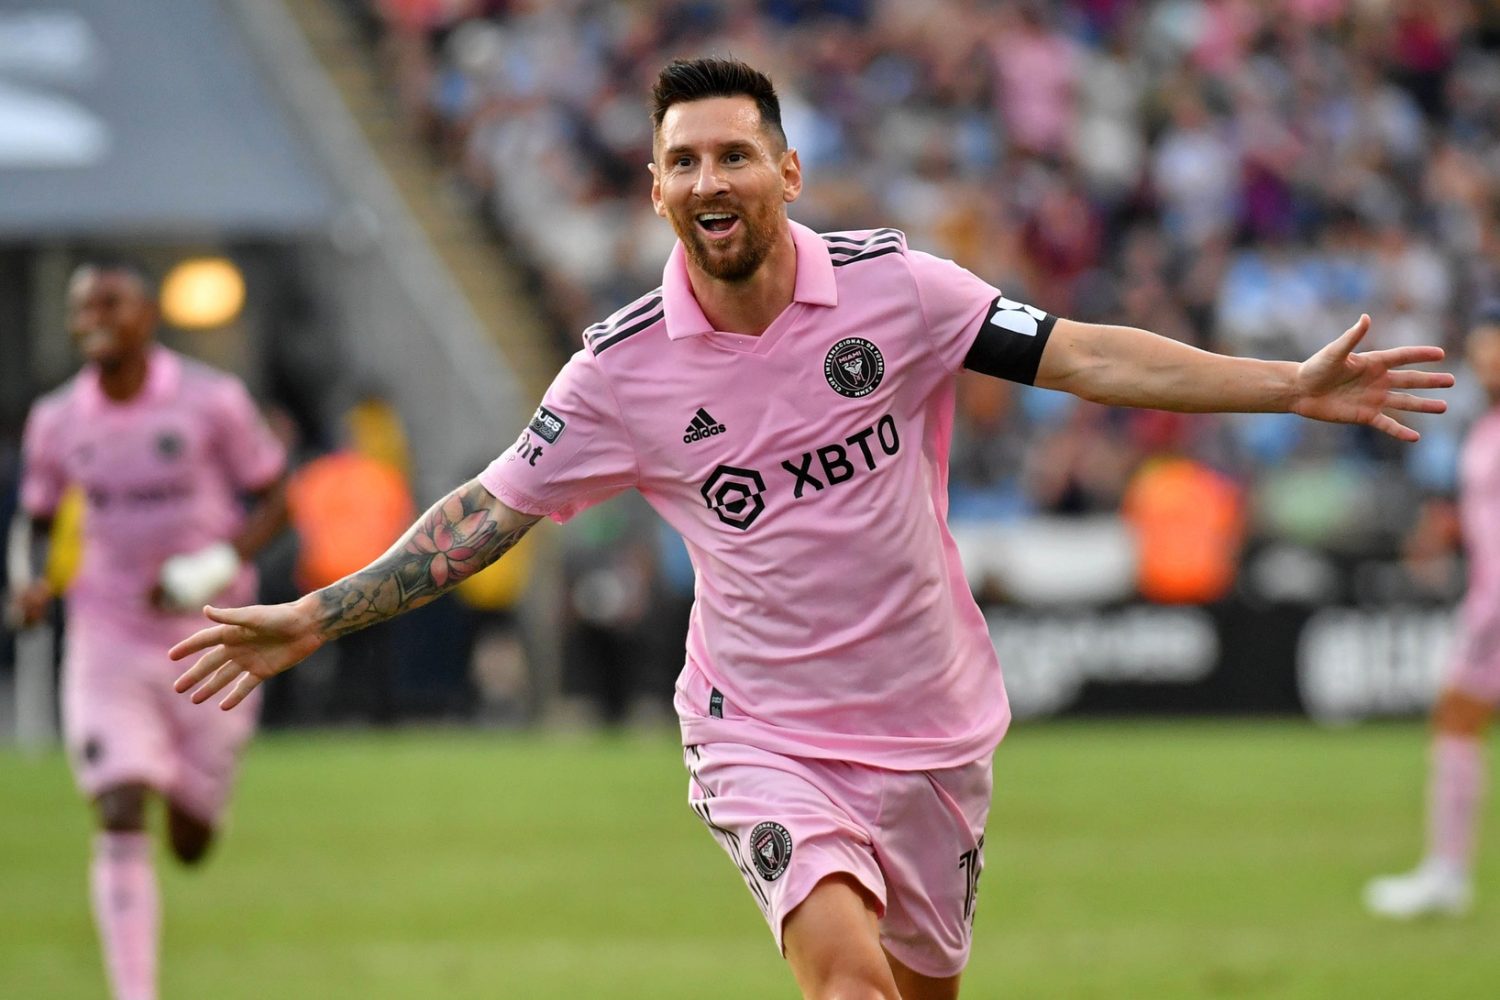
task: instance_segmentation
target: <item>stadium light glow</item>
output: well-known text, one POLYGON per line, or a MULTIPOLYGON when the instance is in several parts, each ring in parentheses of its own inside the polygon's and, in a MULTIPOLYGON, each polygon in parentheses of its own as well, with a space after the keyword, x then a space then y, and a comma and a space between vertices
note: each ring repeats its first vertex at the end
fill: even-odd
POLYGON ((243 276, 234 263, 222 256, 185 259, 173 267, 161 285, 161 305, 163 316, 171 325, 185 329, 209 329, 223 326, 236 318, 243 307, 246 293, 243 276))

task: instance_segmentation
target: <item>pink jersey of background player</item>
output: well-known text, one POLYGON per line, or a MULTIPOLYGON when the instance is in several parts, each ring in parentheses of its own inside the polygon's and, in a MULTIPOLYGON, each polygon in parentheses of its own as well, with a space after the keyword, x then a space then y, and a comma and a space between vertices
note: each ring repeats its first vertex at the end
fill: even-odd
MULTIPOLYGON (((71 620, 93 627, 104 622, 150 641, 169 644, 195 628, 196 609, 171 613, 152 607, 152 596, 164 560, 235 536, 246 516, 239 494, 269 486, 283 471, 284 453, 241 383, 234 378, 158 346, 151 351, 146 384, 138 398, 119 405, 104 397, 96 369, 88 368, 35 404, 26 424, 21 505, 28 515, 50 517, 70 483, 82 487, 86 500, 83 558, 66 598, 71 620)), ((254 569, 246 564, 220 600, 245 600, 254 596, 254 569)))
MULTIPOLYGON (((1010 718, 995 653, 946 526, 946 475, 956 375, 999 291, 956 265, 908 248, 897 230, 819 235, 793 222, 798 266, 793 305, 760 337, 714 334, 690 290, 681 245, 667 263, 662 287, 596 327, 553 383, 530 429, 480 477, 482 483, 515 510, 563 519, 627 487, 635 487, 685 539, 697 573, 696 597, 676 700, 685 743, 745 742, 781 753, 843 759, 905 771, 949 767, 975 760, 996 746, 1010 718)), ((1038 316, 1019 312, 1034 332, 1038 316)))
POLYGON ((1468 586, 1460 616, 1460 632, 1448 681, 1450 686, 1489 703, 1500 701, 1500 408, 1492 408, 1470 428, 1461 456, 1459 507, 1468 565, 1468 586))
POLYGON ((1467 362, 1490 401, 1490 409, 1470 427, 1459 462, 1459 512, 1468 572, 1467 589, 1458 620, 1458 632, 1442 687, 1432 712, 1433 729, 1428 770, 1424 856, 1413 871, 1372 880, 1365 888, 1365 903, 1375 914, 1400 920, 1432 915, 1461 915, 1471 908, 1474 895, 1474 870, 1487 771, 1482 738, 1500 701, 1500 307, 1491 307, 1474 326, 1466 339, 1467 362))
POLYGON ((21 624, 41 623, 55 594, 42 573, 53 516, 68 488, 80 489, 85 502, 82 563, 68 591, 62 686, 63 722, 69 762, 99 824, 89 874, 94 911, 113 997, 139 1000, 155 998, 160 907, 146 817, 152 794, 165 801, 167 839, 177 860, 192 864, 205 857, 232 787, 240 751, 255 728, 254 710, 237 719, 197 711, 168 696, 168 647, 192 630, 192 613, 210 598, 247 599, 255 593, 254 573, 244 562, 279 530, 286 517, 282 486, 284 452, 239 380, 155 345, 156 305, 147 279, 127 264, 84 264, 69 281, 67 325, 87 363, 74 378, 33 405, 24 431, 20 531, 12 534, 13 614, 21 624))

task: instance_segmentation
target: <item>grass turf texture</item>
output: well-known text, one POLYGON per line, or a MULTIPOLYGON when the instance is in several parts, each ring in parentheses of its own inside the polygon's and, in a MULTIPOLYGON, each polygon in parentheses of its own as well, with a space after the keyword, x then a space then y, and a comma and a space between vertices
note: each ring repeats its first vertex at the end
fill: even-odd
MULTIPOLYGON (((691 998, 794 997, 791 979, 736 871, 684 804, 685 778, 673 737, 575 738, 458 732, 402 732, 382 735, 268 735, 248 755, 229 837, 201 872, 159 865, 166 908, 163 982, 165 998, 691 998)), ((1478 910, 1465 921, 1388 926, 1363 915, 1357 896, 1364 878, 1411 864, 1418 849, 1424 736, 1416 726, 1375 726, 1333 733, 1294 723, 1193 722, 1172 724, 1058 723, 1017 726, 997 756, 997 787, 966 997, 1490 997, 1500 985, 1500 809, 1488 808, 1478 910)), ((0 998, 93 998, 105 995, 85 894, 89 826, 58 755, 29 762, 0 751, 0 998)))

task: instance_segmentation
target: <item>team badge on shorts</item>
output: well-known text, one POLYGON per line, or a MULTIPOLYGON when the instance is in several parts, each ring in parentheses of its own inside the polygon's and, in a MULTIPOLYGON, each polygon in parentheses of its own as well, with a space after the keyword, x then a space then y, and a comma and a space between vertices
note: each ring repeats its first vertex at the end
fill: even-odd
POLYGON ((750 849, 754 866, 763 879, 774 882, 787 870, 792 852, 792 840, 787 830, 777 822, 765 821, 754 827, 750 837, 750 849))
POLYGON ((826 355, 824 369, 825 377, 831 387, 841 395, 851 398, 861 398, 873 392, 883 380, 885 368, 882 354, 873 342, 857 337, 842 339, 833 346, 826 355))
POLYGON ((104 749, 102 741, 96 736, 91 736, 86 739, 81 748, 81 757, 86 765, 97 765, 102 760, 104 749))

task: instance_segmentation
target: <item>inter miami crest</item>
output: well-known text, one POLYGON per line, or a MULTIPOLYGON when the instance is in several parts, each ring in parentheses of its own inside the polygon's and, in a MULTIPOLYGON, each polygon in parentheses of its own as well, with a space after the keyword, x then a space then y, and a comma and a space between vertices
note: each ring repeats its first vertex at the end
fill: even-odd
POLYGON ((833 345, 826 356, 824 370, 829 385, 838 393, 849 398, 860 398, 868 395, 880 385, 885 373, 883 356, 877 347, 870 341, 857 337, 850 337, 842 340, 833 345))
POLYGON ((777 822, 765 821, 754 827, 749 840, 753 865, 765 881, 775 881, 787 870, 792 852, 792 840, 787 830, 777 822))

